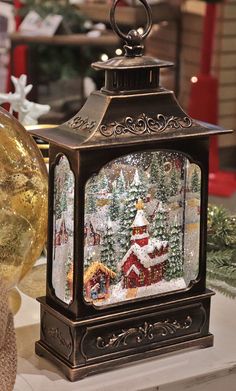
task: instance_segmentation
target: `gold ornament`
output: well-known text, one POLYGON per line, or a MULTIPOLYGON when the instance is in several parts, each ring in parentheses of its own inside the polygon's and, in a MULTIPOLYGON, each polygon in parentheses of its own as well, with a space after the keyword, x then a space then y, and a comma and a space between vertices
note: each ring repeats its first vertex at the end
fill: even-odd
MULTIPOLYGON (((49 162, 49 143, 45 142, 45 141, 42 143, 38 142, 38 138, 34 138, 36 141, 39 149, 44 157, 44 161, 47 165, 49 162)), ((49 124, 39 124, 35 125, 29 125, 25 126, 26 130, 30 132, 30 131, 34 131, 38 129, 45 129, 45 130, 49 128, 55 128, 59 125, 49 124)))
POLYGON ((45 296, 46 294, 46 264, 41 264, 43 265, 34 266, 26 275, 20 282, 17 287, 21 292, 30 297, 35 299, 38 297, 45 296))
POLYGON ((21 296, 17 289, 15 287, 8 292, 8 299, 10 311, 11 311, 13 315, 17 315, 16 314, 19 310, 21 306, 21 296))
POLYGON ((34 263, 41 253, 46 240, 47 220, 47 172, 45 164, 36 144, 17 120, 0 107, 0 275, 9 289, 16 285, 32 267, 34 263))

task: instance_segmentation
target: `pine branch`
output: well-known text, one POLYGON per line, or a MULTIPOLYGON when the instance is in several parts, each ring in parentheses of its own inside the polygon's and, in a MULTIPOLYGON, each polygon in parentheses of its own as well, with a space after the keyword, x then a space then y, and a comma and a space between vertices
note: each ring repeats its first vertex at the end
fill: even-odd
POLYGON ((208 280, 207 281, 207 286, 212 289, 216 290, 225 295, 225 296, 230 298, 233 299, 236 297, 236 289, 231 287, 231 286, 225 283, 222 283, 222 281, 218 281, 218 280, 213 281, 210 279, 208 280))
POLYGON ((236 218, 233 216, 229 216, 227 210, 222 207, 213 206, 209 206, 208 215, 208 234, 207 251, 208 249, 207 258, 207 276, 213 288, 227 295, 232 296, 232 292, 236 287, 236 218))

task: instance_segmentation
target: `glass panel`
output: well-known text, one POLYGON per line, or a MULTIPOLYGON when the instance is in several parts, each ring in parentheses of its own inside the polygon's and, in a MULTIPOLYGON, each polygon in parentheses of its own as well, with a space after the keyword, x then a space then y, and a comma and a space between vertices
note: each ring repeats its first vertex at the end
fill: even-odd
POLYGON ((196 279, 198 275, 199 269, 199 257, 200 235, 200 212, 201 190, 201 172, 200 167, 194 164, 190 164, 188 160, 186 160, 186 178, 187 190, 185 200, 185 216, 184 239, 185 237, 184 248, 185 259, 184 266, 184 272, 186 284, 189 285, 190 281, 196 279))
POLYGON ((52 284, 56 295, 59 299, 68 304, 73 300, 73 271, 74 223, 74 175, 70 168, 68 159, 63 155, 55 168, 54 185, 54 204, 53 239, 53 254, 52 277, 52 284))
POLYGON ((102 170, 87 182, 85 191, 84 264, 84 296, 86 301, 98 306, 106 305, 183 289, 187 287, 192 279, 196 278, 198 273, 199 253, 200 195, 201 172, 198 166, 191 164, 183 154, 164 151, 138 153, 132 154, 115 160, 104 166, 102 170))

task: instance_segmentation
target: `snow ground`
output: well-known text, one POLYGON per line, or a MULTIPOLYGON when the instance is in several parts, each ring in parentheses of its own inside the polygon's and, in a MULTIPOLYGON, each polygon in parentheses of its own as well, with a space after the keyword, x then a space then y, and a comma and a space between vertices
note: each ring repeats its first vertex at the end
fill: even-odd
POLYGON ((111 304, 118 303, 129 300, 144 297, 148 297, 177 290, 186 289, 186 284, 183 278, 179 278, 169 281, 163 280, 155 284, 147 286, 137 288, 129 289, 123 289, 121 283, 116 284, 111 286, 110 296, 103 300, 94 301, 94 305, 99 306, 107 305, 111 304))

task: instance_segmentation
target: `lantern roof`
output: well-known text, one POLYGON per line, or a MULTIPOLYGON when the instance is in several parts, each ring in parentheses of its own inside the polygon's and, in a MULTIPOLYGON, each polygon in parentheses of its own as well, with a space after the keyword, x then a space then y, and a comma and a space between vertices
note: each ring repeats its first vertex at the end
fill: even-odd
POLYGON ((139 68, 137 69, 144 68, 160 68, 173 67, 173 63, 168 61, 165 61, 158 59, 146 56, 128 57, 130 56, 118 56, 120 57, 116 57, 106 60, 108 61, 102 62, 103 61, 93 63, 92 66, 94 69, 101 70, 119 70, 128 69, 133 68, 131 69, 139 68))
POLYGON ((177 101, 173 92, 160 86, 160 68, 171 67, 172 63, 149 57, 143 55, 144 48, 143 41, 149 33, 152 27, 151 16, 151 10, 146 0, 140 0, 145 8, 148 20, 146 28, 141 31, 132 29, 126 36, 118 27, 115 20, 115 10, 119 0, 115 0, 111 9, 111 24, 113 29, 126 43, 124 47, 125 53, 124 57, 116 57, 105 62, 98 62, 91 65, 96 69, 105 71, 105 85, 101 90, 92 93, 80 111, 70 120, 56 128, 33 130, 32 134, 48 142, 72 149, 94 149, 131 144, 150 143, 157 141, 169 141, 175 139, 191 139, 231 132, 215 125, 207 124, 193 119, 186 114, 177 101))

